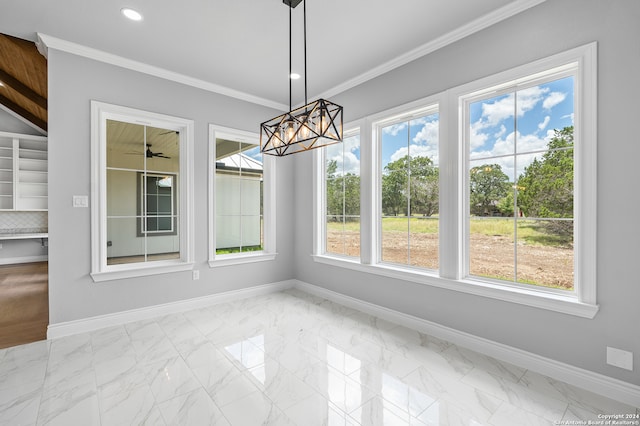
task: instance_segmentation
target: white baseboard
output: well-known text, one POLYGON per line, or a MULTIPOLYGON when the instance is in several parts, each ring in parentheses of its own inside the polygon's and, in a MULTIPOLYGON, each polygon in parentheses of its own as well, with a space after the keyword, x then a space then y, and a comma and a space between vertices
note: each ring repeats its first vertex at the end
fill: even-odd
POLYGON ((567 364, 516 348, 460 331, 423 319, 341 294, 324 288, 294 279, 296 288, 306 292, 377 317, 433 336, 472 350, 513 364, 630 405, 640 408, 640 386, 567 364))
POLYGON ((109 314, 49 325, 47 331, 47 339, 54 339, 76 334, 94 331, 99 329, 162 316, 210 306, 218 304, 281 291, 293 287, 296 283, 293 279, 279 282, 257 286, 185 300, 109 314))
POLYGON ((8 258, 0 258, 0 265, 2 265, 28 263, 47 261, 49 257, 46 255, 41 255, 37 256, 16 257, 8 258))

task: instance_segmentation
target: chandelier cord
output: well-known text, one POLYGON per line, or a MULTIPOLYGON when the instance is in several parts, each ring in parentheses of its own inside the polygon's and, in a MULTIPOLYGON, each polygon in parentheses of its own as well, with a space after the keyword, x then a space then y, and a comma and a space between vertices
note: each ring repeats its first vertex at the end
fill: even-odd
POLYGON ((306 0, 303 0, 303 22, 304 28, 303 26, 304 38, 304 74, 305 96, 305 105, 309 104, 308 103, 307 94, 307 37, 306 22, 307 24, 306 15, 306 0))
POLYGON ((293 8, 289 7, 289 77, 288 75, 289 83, 289 110, 292 111, 292 80, 291 76, 292 72, 292 9, 293 8))

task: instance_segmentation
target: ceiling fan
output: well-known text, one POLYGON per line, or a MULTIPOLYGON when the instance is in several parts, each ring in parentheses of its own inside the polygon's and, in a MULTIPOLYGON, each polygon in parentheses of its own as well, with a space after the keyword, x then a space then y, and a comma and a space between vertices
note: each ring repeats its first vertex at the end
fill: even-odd
POLYGON ((166 156, 161 152, 152 152, 151 149, 152 144, 146 144, 147 148, 147 149, 145 153, 146 158, 152 158, 156 157, 159 158, 163 158, 170 159, 171 157, 166 156))

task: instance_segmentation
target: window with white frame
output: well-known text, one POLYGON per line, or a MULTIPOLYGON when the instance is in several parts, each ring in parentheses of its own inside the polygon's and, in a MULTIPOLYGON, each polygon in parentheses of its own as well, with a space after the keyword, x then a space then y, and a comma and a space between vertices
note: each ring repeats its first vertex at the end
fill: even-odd
POLYGON ((465 141, 467 165, 466 186, 468 213, 466 226, 468 274, 473 277, 573 291, 574 285, 574 137, 576 65, 548 71, 540 75, 522 78, 510 86, 488 87, 481 93, 463 97, 465 124, 465 141))
POLYGON ((211 195, 210 218, 211 224, 210 247, 210 262, 212 266, 237 262, 273 259, 275 254, 274 245, 274 226, 272 210, 274 206, 273 170, 271 158, 267 158, 261 154, 257 134, 210 125, 210 181, 211 195))
POLYGON ((192 149, 193 121, 93 101, 92 106, 92 246, 92 278, 99 281, 191 269, 193 252, 191 231, 192 175, 192 149))
POLYGON ((596 92, 596 47, 593 43, 447 90, 432 97, 364 118, 369 129, 361 130, 362 150, 361 170, 363 194, 360 216, 362 225, 360 263, 339 261, 316 250, 315 261, 327 263, 469 293, 586 317, 593 317, 598 309, 596 302, 596 92))
POLYGON ((380 205, 379 230, 379 261, 438 270, 439 234, 438 227, 439 205, 439 117, 437 105, 406 113, 396 118, 375 123, 380 157, 379 182, 380 205))
POLYGON ((360 139, 359 130, 344 132, 343 143, 335 144, 328 146, 324 149, 324 179, 325 187, 324 191, 325 209, 324 223, 325 229, 325 253, 356 257, 360 257, 360 139))
POLYGON ((146 173, 138 172, 139 183, 138 212, 140 219, 138 222, 138 235, 176 235, 177 229, 176 190, 177 176, 169 173, 160 174, 146 173))

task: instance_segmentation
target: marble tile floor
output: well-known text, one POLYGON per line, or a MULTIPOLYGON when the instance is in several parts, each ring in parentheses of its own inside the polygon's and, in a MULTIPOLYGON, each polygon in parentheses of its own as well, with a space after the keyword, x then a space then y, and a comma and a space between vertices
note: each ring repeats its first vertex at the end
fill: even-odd
POLYGON ((0 425, 102 425, 304 425, 454 425, 477 426, 551 425, 572 420, 598 420, 598 414, 640 414, 635 408, 598 395, 316 297, 295 289, 72 336, 0 350, 0 425))

